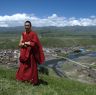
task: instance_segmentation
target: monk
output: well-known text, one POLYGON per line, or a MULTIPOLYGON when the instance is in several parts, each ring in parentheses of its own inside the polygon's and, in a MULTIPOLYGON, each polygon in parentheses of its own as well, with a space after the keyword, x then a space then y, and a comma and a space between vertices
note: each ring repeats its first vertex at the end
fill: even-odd
POLYGON ((45 58, 41 43, 40 42, 36 33, 37 32, 32 31, 32 26, 30 21, 26 21, 25 24, 25 32, 22 32, 21 39, 19 44, 20 50, 20 54, 19 61, 20 63, 18 71, 16 73, 16 79, 20 81, 24 81, 22 82, 26 81, 32 83, 33 85, 38 84, 38 71, 37 67, 38 68, 37 64, 43 64, 45 60, 45 58))

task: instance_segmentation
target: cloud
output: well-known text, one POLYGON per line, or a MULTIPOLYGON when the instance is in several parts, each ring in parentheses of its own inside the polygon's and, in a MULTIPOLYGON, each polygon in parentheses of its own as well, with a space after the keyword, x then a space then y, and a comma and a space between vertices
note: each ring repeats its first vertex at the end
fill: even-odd
POLYGON ((58 16, 57 14, 53 14, 50 16, 44 18, 40 18, 36 16, 33 14, 19 13, 15 13, 17 14, 9 15, 0 16, 0 27, 10 27, 19 26, 23 26, 25 21, 28 20, 30 20, 31 21, 33 26, 39 26, 37 27, 48 26, 55 26, 59 27, 68 26, 73 26, 77 25, 82 26, 95 26, 96 24, 96 16, 91 16, 88 18, 78 18, 78 19, 74 17, 67 18, 62 16, 58 16))

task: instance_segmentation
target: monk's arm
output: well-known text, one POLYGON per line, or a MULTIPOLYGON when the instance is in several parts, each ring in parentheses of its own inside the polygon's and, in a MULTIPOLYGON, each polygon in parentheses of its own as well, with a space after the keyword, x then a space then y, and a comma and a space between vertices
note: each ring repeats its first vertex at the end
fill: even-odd
POLYGON ((35 46, 39 39, 38 38, 37 34, 34 34, 33 39, 32 37, 31 41, 25 42, 24 44, 32 46, 32 47, 35 46))
POLYGON ((36 33, 35 33, 33 38, 31 42, 30 40, 30 46, 35 46, 39 41, 39 39, 36 33))
POLYGON ((22 39, 23 41, 22 37, 23 36, 21 36, 19 44, 19 47, 21 47, 25 44, 23 42, 22 44, 22 39))

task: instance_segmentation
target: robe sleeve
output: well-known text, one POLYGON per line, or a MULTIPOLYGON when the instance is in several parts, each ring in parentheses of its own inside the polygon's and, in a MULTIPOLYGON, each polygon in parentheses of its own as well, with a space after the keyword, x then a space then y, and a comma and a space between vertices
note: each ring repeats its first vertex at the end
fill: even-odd
POLYGON ((30 42, 30 46, 32 46, 36 59, 39 61, 39 64, 43 64, 45 60, 45 58, 42 46, 38 37, 36 33, 35 32, 33 38, 30 42))
POLYGON ((35 46, 35 42, 31 41, 30 42, 30 46, 35 46))
POLYGON ((30 46, 32 46, 32 47, 37 45, 38 41, 39 41, 38 37, 36 33, 35 33, 31 36, 33 36, 31 40, 30 41, 30 46))

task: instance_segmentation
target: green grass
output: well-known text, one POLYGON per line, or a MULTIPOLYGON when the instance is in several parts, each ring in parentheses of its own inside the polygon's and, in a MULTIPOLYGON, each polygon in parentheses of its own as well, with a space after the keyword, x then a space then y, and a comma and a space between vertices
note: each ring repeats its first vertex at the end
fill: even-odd
POLYGON ((43 84, 43 83, 38 86, 32 86, 32 84, 19 82, 15 80, 15 76, 16 70, 12 69, 8 69, 5 67, 6 68, 2 67, 4 68, 0 68, 0 95, 96 95, 96 85, 85 84, 75 81, 67 79, 60 78, 49 76, 44 75, 40 74, 39 75, 39 79, 41 79, 47 82, 49 84, 47 85, 43 84))
POLYGON ((19 44, 20 37, 12 37, 8 36, 10 37, 0 37, 0 49, 14 49, 18 48, 18 44, 19 44))
MULTIPOLYGON (((43 46, 46 47, 50 47, 48 48, 53 47, 74 47, 79 45, 80 46, 87 46, 96 45, 96 40, 95 42, 96 38, 89 37, 85 37, 85 38, 81 36, 77 37, 78 36, 67 36, 61 37, 57 36, 59 37, 44 37, 40 38, 40 40, 43 46)), ((20 39, 20 34, 13 34, 15 35, 11 34, 10 35, 8 34, 4 35, 3 33, 1 36, 0 34, 0 49, 11 49, 9 48, 13 49, 17 49, 18 48, 18 44, 20 39)))
POLYGON ((74 46, 72 47, 77 46, 79 45, 80 46, 85 46, 96 45, 96 40, 95 42, 96 38, 93 38, 89 37, 91 38, 86 38, 78 37, 78 39, 75 35, 74 37, 67 37, 69 38, 65 37, 45 37, 41 38, 41 41, 44 46, 49 47, 71 47, 74 46))

